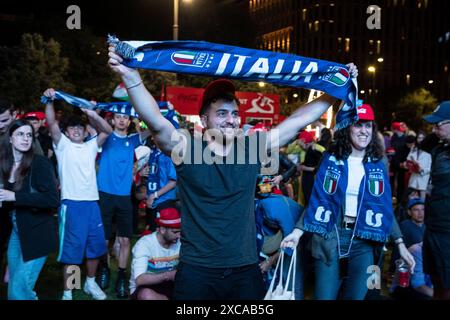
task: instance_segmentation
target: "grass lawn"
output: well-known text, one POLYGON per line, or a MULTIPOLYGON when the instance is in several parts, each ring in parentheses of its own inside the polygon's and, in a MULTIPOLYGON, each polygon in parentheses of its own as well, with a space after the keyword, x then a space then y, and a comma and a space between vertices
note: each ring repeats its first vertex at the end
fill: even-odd
MULTIPOLYGON (((57 255, 54 253, 49 256, 36 284, 36 291, 40 300, 60 300, 62 295, 63 290, 62 285, 63 281, 62 276, 62 266, 56 260, 57 255)), ((382 273, 382 280, 381 295, 375 290, 369 293, 369 299, 390 299, 389 292, 386 281, 385 281, 389 265, 391 250, 385 252, 384 263, 382 273)), ((108 300, 118 300, 114 289, 116 280, 118 267, 117 265, 118 261, 112 256, 110 263, 111 272, 110 287, 105 291, 108 300)), ((81 289, 73 291, 73 300, 91 300, 90 296, 86 295, 82 289, 84 284, 86 274, 84 264, 82 267, 82 275, 81 289)), ((308 300, 313 299, 314 289, 314 278, 311 273, 306 280, 304 285, 305 297, 308 300)), ((0 300, 7 299, 7 285, 1 281, 0 284, 0 300)), ((131 249, 139 238, 136 236, 131 239, 131 249)), ((126 274, 129 278, 129 267, 126 274)), ((143 225, 140 225, 140 230, 143 230, 143 225)), ((3 267, 0 269, 3 271, 3 267)), ((130 259, 131 261, 131 252, 130 259)))
MULTIPOLYGON (((48 258, 41 272, 35 289, 40 300, 60 300, 62 296, 63 288, 62 265, 56 262, 57 254, 53 253, 48 258)), ((118 300, 114 288, 117 276, 118 264, 117 260, 113 256, 110 262, 111 274, 110 287, 105 291, 108 300, 118 300)), ((86 275, 84 266, 81 266, 82 275, 81 290, 73 289, 73 300, 92 300, 90 296, 84 293, 82 289, 84 284, 86 275)), ((1 280, 0 287, 0 299, 3 300, 7 298, 7 285, 1 280)), ((138 238, 134 237, 131 241, 133 247, 138 238)), ((129 272, 127 270, 127 276, 129 276, 129 272)))

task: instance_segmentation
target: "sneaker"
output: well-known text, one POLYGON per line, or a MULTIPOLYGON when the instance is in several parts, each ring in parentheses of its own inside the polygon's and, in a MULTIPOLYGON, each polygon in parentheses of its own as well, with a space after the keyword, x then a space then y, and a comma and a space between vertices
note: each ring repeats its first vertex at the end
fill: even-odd
POLYGON ((120 275, 117 279, 116 285, 115 288, 118 300, 119 299, 124 299, 128 298, 129 295, 127 285, 126 277, 120 277, 120 275))
POLYGON ((61 300, 73 300, 72 296, 72 292, 70 290, 70 293, 68 293, 64 292, 62 296, 61 300))
POLYGON ((101 267, 99 272, 98 273, 96 281, 102 290, 106 290, 109 286, 110 278, 110 271, 108 267, 106 265, 105 267, 101 267))
POLYGON ((89 295, 91 295, 93 299, 98 300, 104 300, 108 297, 106 295, 101 289, 95 281, 88 283, 86 280, 84 287, 84 292, 89 295))

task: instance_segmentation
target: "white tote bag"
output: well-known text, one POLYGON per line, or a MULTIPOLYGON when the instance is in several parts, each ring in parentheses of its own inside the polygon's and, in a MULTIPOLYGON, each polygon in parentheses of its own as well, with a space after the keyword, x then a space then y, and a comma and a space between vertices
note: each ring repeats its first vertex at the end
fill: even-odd
POLYGON ((286 282, 283 286, 283 270, 284 256, 285 252, 282 250, 276 266, 273 278, 271 282, 268 290, 263 300, 295 300, 295 284, 296 268, 297 250, 294 250, 290 263, 287 277, 286 282), (274 290, 274 285, 278 276, 279 282, 274 290), (289 291, 289 286, 291 275, 292 277, 291 287, 289 291))

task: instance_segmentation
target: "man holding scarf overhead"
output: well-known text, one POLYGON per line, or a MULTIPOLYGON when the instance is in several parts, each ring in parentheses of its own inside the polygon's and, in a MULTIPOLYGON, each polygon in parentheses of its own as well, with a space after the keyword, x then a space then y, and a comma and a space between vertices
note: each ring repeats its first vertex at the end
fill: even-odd
MULTIPOLYGON (((160 69, 161 64, 173 62, 171 71, 209 75, 197 71, 192 64, 201 63, 206 57, 205 67, 209 67, 214 54, 196 56, 191 52, 171 52, 165 62, 163 51, 153 63, 144 56, 155 54, 152 50, 136 53, 133 59, 123 59, 116 51, 116 46, 121 55, 127 55, 121 43, 112 43, 109 49, 109 66, 121 76, 133 105, 140 116, 147 124, 158 147, 167 155, 172 155, 176 168, 183 220, 181 240, 180 262, 176 276, 174 299, 181 300, 239 299, 253 300, 263 299, 264 287, 256 253, 256 237, 254 213, 254 186, 265 152, 286 144, 296 135, 298 131, 319 118, 337 99, 327 94, 303 106, 276 128, 266 134, 253 135, 253 142, 257 141, 257 148, 252 150, 252 137, 240 135, 238 110, 239 102, 235 95, 235 87, 231 81, 224 79, 214 80, 205 89, 199 114, 206 131, 203 137, 187 137, 173 127, 160 113, 155 100, 144 86, 136 67, 160 69)), ((217 70, 223 72, 215 75, 239 78, 237 69, 232 76, 227 74, 226 59, 230 59, 230 53, 215 53, 221 58, 217 70)), ((350 63, 344 72, 357 77, 357 67, 350 63)), ((246 74, 258 72, 257 67, 248 67, 246 74)), ((272 152, 272 160, 277 158, 277 153, 272 152)), ((242 72, 245 65, 238 64, 242 72)), ((297 77, 294 73, 288 77, 297 77)))

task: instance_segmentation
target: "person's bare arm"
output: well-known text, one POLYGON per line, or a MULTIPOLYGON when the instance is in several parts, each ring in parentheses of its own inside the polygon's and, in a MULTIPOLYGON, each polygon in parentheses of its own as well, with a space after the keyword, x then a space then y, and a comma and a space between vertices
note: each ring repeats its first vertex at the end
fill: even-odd
MULTIPOLYGON (((271 130, 269 133, 267 149, 269 150, 286 145, 299 131, 308 125, 319 119, 322 114, 333 104, 338 100, 326 93, 318 98, 300 107, 290 116, 276 127, 277 133, 276 133, 271 130)), ((349 72, 352 77, 356 78, 358 74, 358 68, 352 63, 347 65, 349 68, 349 72)))
POLYGON ((148 138, 151 134, 150 130, 145 130, 139 133, 140 137, 140 141, 143 142, 148 138))
POLYGON ((170 155, 173 148, 183 140, 182 135, 178 133, 174 126, 166 119, 161 115, 158 105, 156 101, 144 85, 138 71, 134 69, 126 67, 121 63, 123 60, 119 55, 115 53, 115 48, 112 44, 109 48, 109 57, 108 64, 112 70, 121 76, 122 80, 125 85, 132 104, 135 109, 138 113, 140 118, 147 124, 158 148, 166 154, 170 155))
POLYGON ((176 270, 171 270, 173 271, 169 271, 161 273, 153 274, 155 273, 145 273, 138 276, 135 281, 137 286, 152 285, 161 283, 167 281, 173 281, 176 273, 176 270))
POLYGON ((46 104, 45 111, 46 119, 48 126, 49 131, 53 141, 56 146, 59 142, 62 134, 60 128, 56 119, 53 101, 55 97, 55 91, 53 88, 49 88, 42 94, 46 97, 52 99, 46 104))
POLYGON ((106 120, 104 119, 94 111, 86 109, 82 109, 83 112, 88 116, 89 122, 96 130, 98 132, 97 139, 97 144, 100 148, 102 146, 108 137, 113 131, 112 127, 108 124, 106 120))

